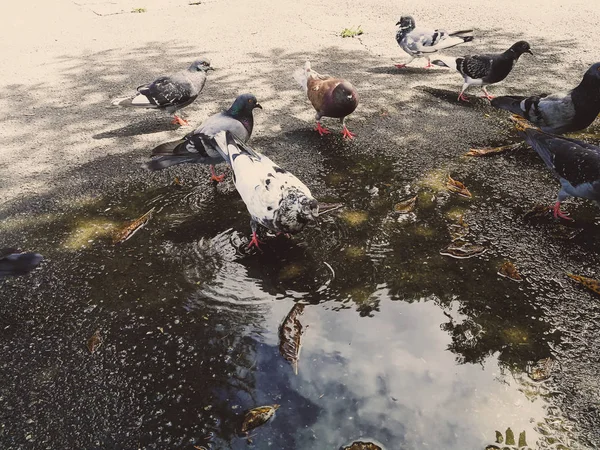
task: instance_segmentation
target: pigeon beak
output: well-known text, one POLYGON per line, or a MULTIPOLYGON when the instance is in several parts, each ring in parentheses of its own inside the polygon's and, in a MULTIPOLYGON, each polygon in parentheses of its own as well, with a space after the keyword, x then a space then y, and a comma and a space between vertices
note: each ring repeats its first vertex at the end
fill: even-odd
POLYGON ((215 67, 209 66, 207 70, 211 70, 214 71, 215 69, 213 68, 215 67))
POLYGON ((399 20, 396 24, 396 26, 400 25, 401 23, 399 20))
POLYGON ((258 108, 263 109, 261 105, 258 103, 256 103, 255 108, 258 108))
POLYGON ((531 50, 527 50, 526 52, 533 56, 533 54, 531 50))

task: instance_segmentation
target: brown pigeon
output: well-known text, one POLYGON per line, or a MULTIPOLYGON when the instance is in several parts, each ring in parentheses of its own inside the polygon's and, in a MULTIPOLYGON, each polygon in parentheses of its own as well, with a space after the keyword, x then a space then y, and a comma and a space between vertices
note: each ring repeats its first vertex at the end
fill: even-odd
POLYGON ((355 110, 358 104, 358 96, 356 90, 351 83, 346 80, 319 74, 311 69, 310 62, 307 61, 303 69, 298 70, 295 74, 296 79, 307 93, 309 99, 317 112, 315 118, 317 123, 315 129, 321 136, 331 132, 327 129, 322 127, 320 121, 322 117, 339 118, 343 127, 342 136, 348 139, 352 139, 356 136, 348 130, 345 124, 345 118, 355 110))

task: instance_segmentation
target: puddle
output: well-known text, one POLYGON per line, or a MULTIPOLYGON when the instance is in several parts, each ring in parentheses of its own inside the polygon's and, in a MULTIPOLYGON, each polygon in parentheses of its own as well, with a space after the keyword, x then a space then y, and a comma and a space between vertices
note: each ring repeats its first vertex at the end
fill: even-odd
MULTIPOLYGON (((487 210, 497 208, 493 191, 481 178, 465 169, 459 178, 474 194, 470 200, 445 190, 438 172, 425 173, 418 181, 405 180, 390 160, 358 156, 327 159, 320 180, 327 201, 344 203, 344 209, 323 216, 317 225, 292 238, 265 236, 264 253, 246 253, 249 231, 246 209, 230 184, 218 186, 183 184, 151 189, 136 186, 27 225, 25 244, 46 256, 46 263, 30 276, 3 281, 2 296, 10 300, 2 310, 4 386, 2 394, 4 433, 17 445, 76 445, 85 448, 337 449, 358 440, 375 442, 387 449, 484 449, 510 428, 517 438, 522 434, 530 448, 583 448, 576 427, 559 407, 554 374, 534 382, 527 371, 543 358, 556 358, 563 334, 545 299, 556 284, 547 286, 523 257, 517 264, 525 280, 519 284, 497 274, 511 238, 483 220, 487 210), (303 329, 297 369, 280 353, 279 327, 296 302, 306 305, 298 319, 303 329), (246 409, 273 404, 281 405, 272 420, 252 432, 251 443, 238 432, 246 409), (111 234, 153 208, 154 217, 128 240, 115 246, 111 234), (439 253, 454 241, 488 249, 468 259, 456 259, 439 253), (91 355, 85 344, 98 329, 103 344, 91 355), (397 203, 418 196, 410 214, 396 212, 397 203)), ((521 221, 539 234, 546 218, 521 221)), ((0 226, 0 232, 12 234, 19 224, 9 219, 0 226)), ((584 246, 590 235, 582 233, 569 242, 584 246)), ((521 217, 516 206, 506 214, 521 217)))

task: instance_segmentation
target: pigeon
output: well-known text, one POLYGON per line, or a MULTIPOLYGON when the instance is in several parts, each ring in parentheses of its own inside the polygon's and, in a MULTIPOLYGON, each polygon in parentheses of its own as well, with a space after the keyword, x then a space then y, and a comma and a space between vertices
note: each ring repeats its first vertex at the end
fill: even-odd
POLYGON ((498 97, 491 101, 492 106, 507 110, 528 120, 543 131, 555 134, 561 134, 583 130, 593 122, 600 112, 600 62, 594 64, 588 69, 579 85, 570 91, 549 95, 543 94, 539 96, 524 97, 516 96, 504 96, 498 97))
POLYGON ((16 249, 4 248, 6 249, 0 249, 0 277, 25 275, 37 267, 43 259, 42 255, 35 253, 23 253, 16 249))
POLYGON ((490 100, 494 98, 487 91, 485 86, 499 82, 505 79, 511 71, 515 63, 523 53, 533 54, 530 49, 530 45, 525 41, 519 41, 511 46, 508 50, 500 54, 489 54, 466 56, 457 58, 446 61, 439 59, 432 61, 433 64, 444 67, 455 68, 463 76, 465 80, 457 100, 469 102, 463 92, 471 85, 481 86, 486 98, 490 100))
POLYGON ((165 110, 170 114, 174 115, 173 124, 188 125, 187 121, 174 114, 177 110, 185 107, 194 102, 204 87, 207 77, 206 72, 214 69, 207 58, 203 58, 195 61, 185 70, 169 76, 164 76, 160 77, 148 84, 142 85, 137 88, 138 94, 132 98, 118 99, 113 101, 113 105, 117 106, 147 108, 165 110))
POLYGON ((198 128, 179 140, 162 144, 155 148, 151 153, 155 158, 146 164, 147 168, 154 171, 159 170, 175 165, 187 163, 210 164, 212 181, 221 182, 226 175, 215 175, 214 165, 223 161, 222 157, 209 139, 221 131, 229 131, 245 143, 251 136, 253 129, 253 109, 258 108, 263 109, 253 94, 242 94, 236 98, 231 107, 226 111, 212 115, 201 124, 198 128))
POLYGON ((299 69, 294 73, 294 77, 299 83, 305 91, 310 101, 317 112, 315 117, 316 121, 316 125, 315 129, 322 136, 331 132, 328 129, 321 126, 320 122, 322 117, 339 118, 343 128, 342 134, 343 138, 352 140, 356 135, 349 131, 345 124, 345 118, 355 110, 358 104, 358 95, 356 90, 351 83, 346 80, 319 74, 311 69, 310 61, 307 61, 303 69, 299 69))
POLYGON ((473 40, 473 36, 462 36, 473 32, 473 30, 463 30, 450 33, 444 30, 435 29, 437 30, 420 29, 416 28, 415 21, 412 16, 402 16, 396 24, 399 28, 396 34, 396 40, 398 44, 411 58, 408 62, 396 65, 397 68, 404 68, 416 58, 426 57, 428 62, 427 68, 432 67, 429 55, 473 40))
POLYGON ((230 132, 219 132, 213 139, 215 146, 232 168, 234 183, 251 216, 252 235, 248 248, 255 246, 258 250, 260 242, 257 233, 257 228, 259 224, 273 232, 294 234, 303 230, 307 224, 317 218, 319 209, 317 200, 313 198, 308 187, 295 176, 279 166, 267 157, 255 151, 230 132))
POLYGON ((552 209, 555 218, 560 218, 572 220, 568 215, 560 210, 560 205, 567 197, 577 197, 589 199, 600 205, 600 147, 595 146, 578 140, 563 137, 545 132, 533 126, 524 119, 518 116, 513 116, 512 119, 519 133, 534 149, 558 179, 561 185, 557 200, 552 209))

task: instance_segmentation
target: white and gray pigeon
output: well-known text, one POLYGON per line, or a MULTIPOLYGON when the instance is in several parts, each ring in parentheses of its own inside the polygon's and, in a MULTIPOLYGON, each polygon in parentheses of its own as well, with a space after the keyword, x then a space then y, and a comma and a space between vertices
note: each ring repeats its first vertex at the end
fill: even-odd
POLYGON ((512 70, 516 62, 523 53, 527 53, 532 54, 529 43, 525 41, 519 41, 511 46, 508 50, 500 54, 487 54, 467 56, 457 58, 443 59, 438 59, 431 62, 436 65, 455 69, 464 77, 464 83, 458 97, 458 100, 469 101, 463 93, 470 85, 481 86, 486 98, 490 100, 494 98, 487 91, 485 86, 499 82, 505 79, 512 70))
POLYGON ((222 131, 228 131, 244 142, 248 141, 252 133, 254 124, 253 115, 253 109, 258 108, 263 109, 253 94, 242 94, 236 98, 232 105, 228 110, 212 115, 207 119, 196 129, 179 140, 161 144, 152 151, 153 159, 145 165, 152 171, 161 170, 174 165, 189 163, 198 164, 209 164, 211 168, 211 179, 218 182, 222 181, 225 175, 217 176, 214 171, 214 165, 224 161, 210 139, 222 131))
POLYGON ((247 248, 255 247, 259 248, 259 241, 257 231, 258 224, 276 233, 297 233, 303 230, 307 224, 317 218, 319 208, 317 200, 313 198, 308 187, 295 176, 279 166, 267 157, 253 150, 241 140, 237 138, 230 132, 220 132, 213 138, 215 146, 230 165, 232 169, 234 183, 251 216, 252 238, 247 248))
POLYGON ((450 32, 440 29, 433 30, 416 28, 415 19, 411 16, 402 16, 396 24, 399 28, 396 34, 396 40, 398 44, 404 51, 410 55, 411 59, 405 63, 394 65, 398 68, 404 68, 416 58, 426 57, 428 62, 427 68, 432 67, 430 59, 430 55, 445 49, 453 47, 473 40, 473 36, 469 35, 473 30, 465 30, 450 32))
POLYGON ((578 86, 567 92, 563 92, 550 95, 542 94, 538 96, 525 97, 521 96, 501 96, 492 100, 491 105, 511 112, 526 119, 545 132, 556 134, 575 132, 587 128, 596 118, 600 112, 600 62, 594 64, 587 70, 578 86))
POLYGON ((188 125, 188 122, 175 114, 176 111, 187 106, 195 101, 205 85, 207 77, 206 72, 213 69, 208 58, 202 58, 193 62, 187 69, 168 76, 163 76, 158 78, 151 83, 142 85, 137 88, 138 94, 133 97, 130 97, 113 101, 113 105, 119 106, 144 108, 164 110, 174 115, 173 124, 188 125))
POLYGON ((39 253, 21 252, 20 250, 9 248, 4 248, 0 250, 0 279, 9 276, 18 276, 27 274, 38 266, 44 258, 39 253))

